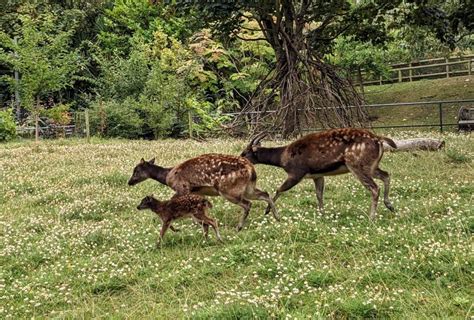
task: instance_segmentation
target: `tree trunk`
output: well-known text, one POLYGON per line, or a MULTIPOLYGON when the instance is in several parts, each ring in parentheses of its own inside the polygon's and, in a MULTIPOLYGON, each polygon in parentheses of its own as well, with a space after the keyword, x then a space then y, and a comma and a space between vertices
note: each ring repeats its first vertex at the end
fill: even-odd
POLYGON ((418 150, 429 151, 437 151, 443 148, 445 144, 445 141, 437 139, 427 138, 414 138, 416 139, 397 140, 393 140, 397 146, 396 150, 384 142, 383 145, 385 151, 397 152, 400 151, 414 151, 418 150))

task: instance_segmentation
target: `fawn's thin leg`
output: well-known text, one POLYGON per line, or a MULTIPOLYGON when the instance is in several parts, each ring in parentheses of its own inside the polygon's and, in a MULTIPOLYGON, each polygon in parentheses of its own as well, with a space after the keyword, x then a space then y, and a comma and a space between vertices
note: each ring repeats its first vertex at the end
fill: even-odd
POLYGON ((320 177, 313 179, 313 180, 315 184, 316 192, 316 198, 317 196, 319 210, 322 212, 324 212, 323 206, 323 202, 324 184, 324 177, 320 177))
POLYGON ((160 231, 160 237, 158 241, 157 242, 157 246, 159 246, 160 245, 167 230, 171 224, 171 221, 163 221, 163 223, 162 227, 160 231))
POLYGON ((209 225, 213 228, 216 234, 217 239, 221 242, 223 242, 223 241, 220 234, 216 220, 207 216, 204 216, 203 219, 206 223, 208 229, 209 225))
POLYGON ((171 225, 168 227, 174 232, 178 232, 181 230, 177 228, 176 228, 171 225))

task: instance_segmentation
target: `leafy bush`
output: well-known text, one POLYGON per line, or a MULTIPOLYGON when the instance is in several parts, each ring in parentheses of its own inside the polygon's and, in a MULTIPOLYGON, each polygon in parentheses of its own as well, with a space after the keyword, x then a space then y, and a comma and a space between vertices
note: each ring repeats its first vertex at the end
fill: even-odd
POLYGON ((94 105, 90 114, 91 127, 98 132, 101 125, 101 115, 105 119, 103 135, 111 137, 132 138, 142 137, 143 131, 143 121, 140 117, 135 108, 135 101, 126 99, 124 102, 118 102, 113 100, 102 103, 102 105, 98 103, 94 105))
POLYGON ((6 109, 8 110, 0 110, 0 141, 7 141, 11 140, 16 137, 16 126, 11 109, 6 109))
POLYGON ((53 108, 41 110, 40 114, 45 116, 52 120, 56 123, 62 125, 68 125, 71 121, 71 116, 69 112, 70 106, 71 105, 65 104, 60 104, 53 107, 53 108))

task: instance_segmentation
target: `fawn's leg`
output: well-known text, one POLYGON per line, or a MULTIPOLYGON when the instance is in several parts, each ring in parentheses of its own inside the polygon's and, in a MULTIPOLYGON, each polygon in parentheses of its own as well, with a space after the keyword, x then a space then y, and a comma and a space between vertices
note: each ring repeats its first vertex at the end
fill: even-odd
POLYGON ((324 177, 320 177, 313 179, 315 185, 316 191, 316 195, 318 202, 318 206, 321 213, 325 212, 324 211, 323 207, 323 203, 324 183, 324 177))
POLYGON ((223 242, 223 241, 220 234, 216 220, 205 215, 203 217, 203 222, 204 220, 207 226, 207 227, 212 226, 216 234, 217 239, 221 242, 223 242))
POLYGON ((164 221, 163 222, 162 227, 160 231, 160 237, 158 241, 157 242, 157 246, 159 246, 160 245, 163 238, 167 230, 171 224, 171 221, 166 220, 164 221))
POLYGON ((177 228, 176 228, 171 225, 168 227, 174 232, 178 232, 181 230, 177 228))

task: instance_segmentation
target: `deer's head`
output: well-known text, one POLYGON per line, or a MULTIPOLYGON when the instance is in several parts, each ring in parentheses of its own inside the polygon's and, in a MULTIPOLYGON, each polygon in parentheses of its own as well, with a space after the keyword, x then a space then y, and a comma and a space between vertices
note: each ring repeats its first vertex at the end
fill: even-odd
POLYGON ((243 157, 247 158, 250 162, 255 163, 253 164, 258 163, 258 161, 257 152, 261 145, 261 140, 268 134, 264 133, 260 133, 253 137, 250 142, 247 146, 242 152, 240 156, 243 157))
POLYGON ((152 195, 151 195, 143 198, 140 203, 137 207, 138 211, 139 210, 151 209, 153 205, 154 202, 156 201, 152 195))
POLYGON ((155 158, 152 159, 148 161, 146 161, 142 158, 139 163, 140 164, 137 164, 133 170, 133 173, 131 177, 128 182, 128 185, 132 186, 137 184, 149 178, 150 178, 151 170, 150 170, 152 165, 153 166, 155 162, 155 158))

